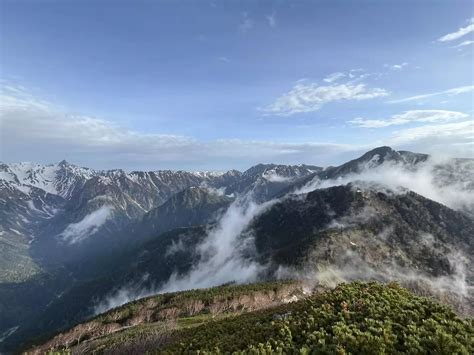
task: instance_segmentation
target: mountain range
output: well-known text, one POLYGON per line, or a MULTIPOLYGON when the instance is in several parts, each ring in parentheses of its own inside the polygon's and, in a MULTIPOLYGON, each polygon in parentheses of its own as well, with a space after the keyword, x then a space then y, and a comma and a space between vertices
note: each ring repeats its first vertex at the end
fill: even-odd
POLYGON ((223 173, 172 171, 128 172, 120 170, 102 171, 78 167, 65 161, 49 165, 24 163, 0 165, 0 350, 10 351, 38 336, 64 329, 93 315, 138 298, 162 292, 213 286, 232 281, 245 282, 275 279, 306 279, 316 283, 334 283, 356 279, 398 280, 421 292, 430 293, 455 306, 459 313, 473 315, 472 291, 474 275, 469 266, 473 262, 474 208, 474 160, 436 157, 379 146, 356 159, 335 167, 300 165, 259 164, 243 172, 233 170, 223 173))

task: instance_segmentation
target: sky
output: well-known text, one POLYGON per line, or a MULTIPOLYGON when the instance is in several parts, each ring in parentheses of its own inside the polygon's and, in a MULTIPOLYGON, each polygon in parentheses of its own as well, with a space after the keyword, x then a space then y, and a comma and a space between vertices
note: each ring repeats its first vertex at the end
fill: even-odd
POLYGON ((470 1, 212 1, 0 0, 0 160, 6 162, 28 161, 51 163, 65 159, 77 165, 103 169, 149 170, 164 169, 207 170, 245 169, 257 163, 336 165, 377 146, 388 145, 394 148, 440 155, 474 158, 474 3, 470 1))

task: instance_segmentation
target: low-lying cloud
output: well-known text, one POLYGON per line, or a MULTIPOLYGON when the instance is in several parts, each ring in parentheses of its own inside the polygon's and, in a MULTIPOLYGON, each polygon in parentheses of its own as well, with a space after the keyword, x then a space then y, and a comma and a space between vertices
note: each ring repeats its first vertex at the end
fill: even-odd
POLYGON ((185 275, 172 274, 170 278, 161 288, 161 292, 177 291, 192 288, 200 288, 213 286, 232 281, 240 283, 253 281, 257 279, 259 273, 265 267, 252 260, 243 257, 245 252, 251 252, 254 246, 252 237, 240 238, 242 234, 253 219, 274 204, 276 200, 269 201, 261 204, 255 203, 250 196, 244 196, 233 202, 218 222, 216 226, 210 230, 204 242, 196 248, 201 260, 185 275))
POLYGON ((113 208, 105 205, 101 207, 95 211, 85 216, 83 219, 76 223, 69 224, 63 232, 59 236, 65 241, 70 244, 74 244, 80 242, 98 231, 100 227, 104 224, 111 215, 113 208))
MULTIPOLYGON (((95 302, 94 315, 137 299, 160 293, 215 286, 232 281, 242 283, 256 281, 260 273, 265 270, 265 266, 244 256, 244 254, 254 254, 254 244, 251 235, 241 238, 242 234, 256 216, 262 213, 278 200, 274 200, 259 204, 255 203, 249 194, 235 200, 221 217, 215 226, 210 229, 204 241, 196 247, 196 251, 199 255, 199 262, 186 274, 173 273, 168 280, 160 285, 152 282, 145 286, 149 275, 144 276, 141 280, 127 284, 113 291, 103 299, 95 302)), ((178 241, 170 245, 164 254, 168 256, 180 251, 185 246, 178 241)))
POLYGON ((419 294, 436 297, 440 301, 450 304, 459 312, 465 315, 472 315, 474 310, 471 306, 474 288, 467 280, 466 269, 469 264, 468 259, 458 251, 454 252, 447 256, 452 268, 451 275, 433 276, 413 268, 400 266, 394 260, 387 260, 388 265, 381 267, 373 267, 358 253, 348 249, 344 258, 345 266, 326 265, 315 262, 307 264, 304 269, 281 266, 274 275, 278 279, 287 279, 292 278, 304 281, 307 288, 311 290, 318 286, 333 288, 342 283, 356 280, 388 282, 395 281, 419 294))
POLYGON ((296 191, 296 193, 306 193, 318 188, 325 188, 333 186, 344 185, 353 182, 363 182, 387 188, 394 192, 405 193, 407 189, 454 209, 474 213, 474 184, 472 180, 472 173, 474 169, 474 160, 437 159, 431 156, 426 162, 420 163, 414 169, 410 169, 402 163, 385 163, 378 166, 367 166, 358 173, 352 173, 336 179, 322 180, 317 177, 306 185, 296 191))
POLYGON ((103 299, 99 300, 95 300, 95 303, 93 307, 93 314, 99 314, 120 306, 126 303, 137 299, 146 297, 157 293, 157 290, 153 287, 145 287, 144 284, 149 280, 149 275, 145 274, 143 277, 135 282, 132 282, 119 288, 103 299))

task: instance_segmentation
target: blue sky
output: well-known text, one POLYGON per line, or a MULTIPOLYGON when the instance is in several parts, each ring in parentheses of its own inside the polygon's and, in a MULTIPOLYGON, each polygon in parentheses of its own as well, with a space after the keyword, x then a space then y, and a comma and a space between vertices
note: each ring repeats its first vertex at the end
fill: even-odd
POLYGON ((391 145, 396 148, 469 157, 474 156, 473 93, 474 6, 472 1, 208 1, 4 1, 0 3, 1 17, 0 34, 2 93, 0 113, 1 160, 52 162, 65 158, 77 164, 100 168, 121 167, 127 169, 243 169, 257 162, 335 164, 377 145, 391 145))

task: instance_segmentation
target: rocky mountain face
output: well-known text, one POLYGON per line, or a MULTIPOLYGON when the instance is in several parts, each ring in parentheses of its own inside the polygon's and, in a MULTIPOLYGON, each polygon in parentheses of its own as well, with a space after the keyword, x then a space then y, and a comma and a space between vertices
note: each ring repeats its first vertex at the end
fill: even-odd
MULTIPOLYGON (((338 167, 321 168, 316 166, 260 164, 244 172, 232 171, 225 173, 170 171, 141 172, 99 171, 76 167, 66 162, 45 166, 30 164, 0 164, 0 248, 2 273, 0 282, 0 335, 5 349, 11 349, 34 336, 67 327, 88 317, 99 309, 106 309, 130 300, 155 293, 172 279, 189 277, 189 288, 194 276, 204 266, 222 273, 228 259, 238 266, 253 265, 252 275, 258 279, 289 278, 309 278, 318 282, 329 279, 333 282, 361 278, 385 280, 396 278, 408 283, 421 279, 431 289, 437 288, 451 303, 456 296, 457 308, 466 313, 472 312, 472 272, 466 265, 472 264, 474 225, 474 160, 464 159, 436 160, 426 155, 380 147, 338 167), (453 296, 450 292, 455 287, 462 289, 453 296), (35 298, 35 307, 26 306, 35 298)), ((232 268, 227 277, 232 281, 232 268)))

